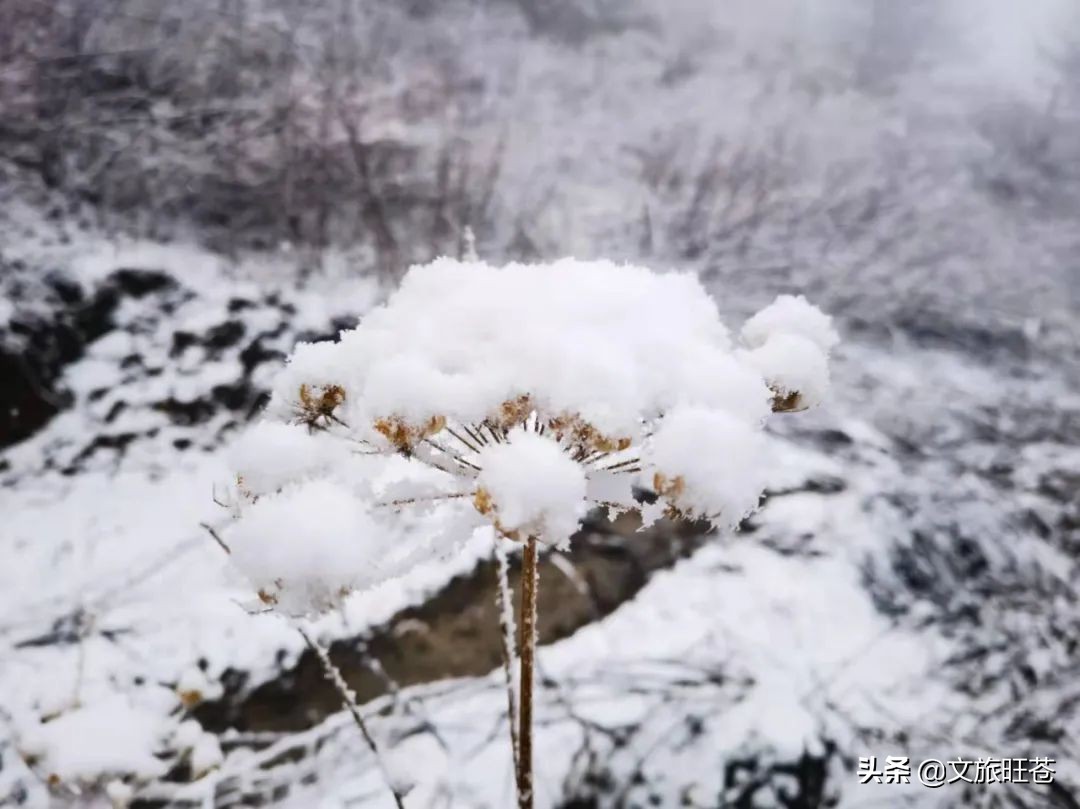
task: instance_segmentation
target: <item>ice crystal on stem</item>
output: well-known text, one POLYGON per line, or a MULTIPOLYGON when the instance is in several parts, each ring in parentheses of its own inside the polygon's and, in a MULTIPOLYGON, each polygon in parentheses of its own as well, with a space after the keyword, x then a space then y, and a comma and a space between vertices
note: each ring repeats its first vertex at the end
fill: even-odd
POLYGON ((231 532, 232 558, 268 604, 291 615, 325 610, 353 591, 378 584, 454 547, 481 525, 492 526, 499 541, 523 545, 522 610, 517 648, 522 658, 516 762, 521 806, 531 806, 531 683, 538 546, 566 544, 589 509, 642 510, 645 523, 664 513, 734 526, 758 505, 767 466, 762 430, 769 413, 799 410, 818 404, 828 392, 828 354, 838 340, 829 318, 800 297, 784 296, 746 322, 737 344, 721 322, 714 303, 695 276, 598 261, 496 267, 477 261, 440 260, 411 269, 397 292, 336 342, 299 345, 277 380, 266 418, 236 447, 236 524, 231 532), (656 504, 641 508, 642 491, 656 504))

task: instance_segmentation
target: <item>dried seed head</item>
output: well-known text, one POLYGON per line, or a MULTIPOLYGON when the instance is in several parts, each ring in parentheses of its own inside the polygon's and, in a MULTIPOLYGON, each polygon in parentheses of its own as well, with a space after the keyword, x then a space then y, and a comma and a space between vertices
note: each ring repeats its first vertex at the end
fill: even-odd
POLYGON ((490 494, 485 488, 481 487, 476 490, 473 499, 473 504, 477 512, 485 516, 491 515, 494 510, 494 504, 490 494))
POLYGON ((417 443, 442 431, 446 426, 446 416, 436 415, 419 424, 411 424, 396 416, 387 417, 376 419, 372 426, 379 433, 399 452, 405 455, 410 455, 417 443))
POLYGON ((334 421, 340 421, 334 414, 334 410, 345 402, 346 394, 345 389, 340 385, 334 384, 321 386, 312 386, 305 383, 300 385, 298 395, 298 400, 294 408, 297 423, 305 424, 313 429, 324 428, 334 421))
MULTIPOLYGON (((271 607, 278 603, 278 596, 263 588, 259 588, 258 592, 256 593, 259 597, 259 601, 271 607)), ((280 590, 284 588, 285 584, 281 579, 274 579, 274 586, 280 590)))
POLYGON ((653 479, 653 483, 654 491, 662 497, 670 501, 677 500, 685 491, 685 480, 681 475, 670 479, 660 472, 655 472, 653 479))
POLYGON ((611 452, 625 450, 633 444, 629 437, 608 436, 577 414, 564 414, 548 420, 548 427, 559 441, 567 440, 571 451, 576 452, 581 456, 594 452, 611 452))
POLYGON ((516 397, 508 399, 500 404, 496 412, 488 421, 505 432, 516 426, 524 424, 535 409, 531 395, 523 394, 516 397))
POLYGON ((771 400, 772 411, 775 413, 782 413, 799 412, 807 409, 807 406, 800 392, 796 391, 788 392, 774 388, 770 388, 774 394, 771 400))
POLYGON ((202 692, 196 689, 178 690, 178 697, 182 706, 186 709, 192 709, 203 701, 203 696, 202 692))
POLYGON ((498 520, 497 509, 491 494, 488 490, 482 487, 477 487, 473 497, 473 504, 478 513, 490 519, 493 526, 500 535, 514 541, 523 541, 520 532, 516 530, 509 530, 498 520))
POLYGON ((238 474, 236 477, 236 493, 245 501, 252 504, 258 501, 259 497, 256 493, 252 491, 246 483, 244 476, 238 474))

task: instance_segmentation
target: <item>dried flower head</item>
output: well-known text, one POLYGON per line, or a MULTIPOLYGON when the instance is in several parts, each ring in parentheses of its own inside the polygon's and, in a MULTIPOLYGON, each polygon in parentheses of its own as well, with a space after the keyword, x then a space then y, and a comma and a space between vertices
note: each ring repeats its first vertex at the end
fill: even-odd
POLYGON ((398 417, 387 417, 375 419, 373 426, 375 431, 382 435, 393 448, 404 455, 411 455, 415 447, 419 442, 436 435, 446 427, 446 417, 439 415, 434 415, 420 423, 409 423, 398 417))
POLYGON ((406 571, 419 562, 445 552, 485 523, 509 538, 565 544, 589 509, 638 510, 642 490, 657 501, 647 515, 682 515, 732 526, 757 506, 768 464, 763 425, 769 415, 815 405, 828 393, 828 353, 837 339, 828 318, 802 299, 785 296, 747 322, 737 347, 696 277, 604 262, 561 261, 546 265, 491 265, 442 259, 409 271, 399 290, 336 343, 302 344, 280 374, 266 418, 241 443, 242 513, 231 539, 236 563, 249 575, 265 601, 287 612, 326 608, 347 593, 406 571))
POLYGON ((301 383, 298 390, 298 398, 295 404, 295 418, 297 422, 306 425, 312 429, 322 429, 333 423, 343 423, 334 413, 345 401, 346 395, 344 387, 338 384, 320 385, 312 385, 301 383))

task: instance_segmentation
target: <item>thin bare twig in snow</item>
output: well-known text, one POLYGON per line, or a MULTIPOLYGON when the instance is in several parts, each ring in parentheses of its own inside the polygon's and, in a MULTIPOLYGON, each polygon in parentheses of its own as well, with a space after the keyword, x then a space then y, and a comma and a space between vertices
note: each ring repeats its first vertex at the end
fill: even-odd
POLYGON ((324 670, 326 677, 338 692, 374 757, 386 784, 393 796, 398 809, 404 809, 404 798, 395 786, 376 743, 369 731, 361 713, 354 694, 345 681, 339 669, 333 664, 326 649, 319 644, 301 627, 296 627, 308 646, 318 659, 324 670))

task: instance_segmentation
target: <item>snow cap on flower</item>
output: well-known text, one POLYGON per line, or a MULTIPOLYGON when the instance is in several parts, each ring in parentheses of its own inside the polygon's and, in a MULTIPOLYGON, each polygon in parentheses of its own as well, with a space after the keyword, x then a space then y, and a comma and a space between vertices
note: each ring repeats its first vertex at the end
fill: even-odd
POLYGON ((320 420, 327 424, 334 412, 348 400, 354 384, 347 356, 339 349, 339 344, 331 341, 313 343, 299 343, 275 381, 267 415, 288 421, 303 422, 318 426, 320 420))
POLYGON ((479 455, 481 470, 477 479, 477 491, 474 501, 478 511, 494 518, 499 529, 520 539, 531 535, 548 544, 563 545, 576 530, 587 509, 585 471, 552 439, 518 428, 510 432, 506 441, 486 447, 479 455))
POLYGON ((23 729, 17 746, 24 757, 32 759, 49 780, 74 786, 92 782, 103 774, 151 779, 163 777, 168 769, 168 765, 154 754, 165 748, 174 723, 167 713, 176 699, 162 688, 145 693, 127 694, 111 694, 90 704, 78 706, 45 723, 23 729), (88 744, 87 739, 95 739, 95 744, 88 744))
POLYGON ((346 444, 325 433, 311 430, 304 425, 265 421, 252 425, 234 444, 231 451, 231 461, 241 491, 254 497, 276 492, 287 484, 317 477, 330 471, 347 458, 349 449, 346 444))
POLYGON ((719 525, 733 526, 755 509, 764 488, 767 465, 765 441, 761 432, 723 411, 698 408, 682 408, 668 414, 662 421, 643 452, 642 485, 653 490, 678 512, 694 517, 705 518, 719 525))
POLYGON ((355 589, 370 585, 384 577, 380 567, 380 559, 386 550, 385 529, 377 525, 353 490, 330 480, 319 480, 294 486, 273 497, 263 498, 251 506, 229 535, 232 561, 250 580, 264 602, 286 613, 299 615, 332 607, 355 589))
POLYGON ((776 413, 803 410, 818 405, 826 398, 829 387, 828 355, 839 339, 830 318, 801 296, 782 295, 747 321, 741 332, 742 340, 749 350, 742 352, 742 359, 760 373, 773 393, 772 408, 776 413))
POLYGON ((604 506, 611 514, 640 508, 635 484, 657 495, 657 504, 642 513, 688 515, 732 526, 755 507, 764 485, 763 423, 772 412, 817 404, 828 392, 827 355, 837 339, 829 318, 800 297, 783 296, 749 320, 742 331, 743 348, 734 348, 713 300, 693 274, 661 273, 608 261, 561 260, 548 264, 495 265, 444 258, 410 269, 399 289, 336 342, 300 345, 275 382, 266 420, 235 448, 238 522, 226 537, 236 566, 247 575, 265 602, 292 615, 328 609, 352 591, 370 587, 453 550, 477 528, 491 523, 505 537, 564 545, 590 509, 604 506))
POLYGON ((826 354, 813 341, 796 334, 778 333, 769 337, 764 344, 745 353, 746 362, 758 370, 775 395, 773 407, 779 411, 798 411, 819 405, 826 399, 830 385, 828 361, 826 354))
POLYGON ((701 386, 702 367, 729 355, 731 341, 712 300, 693 274, 658 274, 644 268, 603 261, 587 262, 567 259, 544 265, 512 264, 503 267, 444 258, 411 269, 390 300, 364 317, 356 329, 342 333, 340 342, 300 348, 274 388, 272 411, 285 416, 296 410, 301 384, 318 389, 335 383, 344 389, 344 401, 336 416, 351 425, 369 424, 377 419, 397 419, 415 425, 437 416, 465 423, 482 422, 505 401, 527 393, 544 413, 576 413, 606 435, 629 435, 639 428, 641 415, 655 415, 690 395, 703 405, 722 404, 712 399, 731 393, 721 386, 701 386))
POLYGON ((804 296, 779 295, 774 302, 758 312, 745 323, 741 332, 742 341, 750 348, 757 348, 764 345, 770 338, 778 334, 798 335, 813 342, 826 356, 839 341, 839 337, 833 326, 831 318, 806 300, 804 296))

